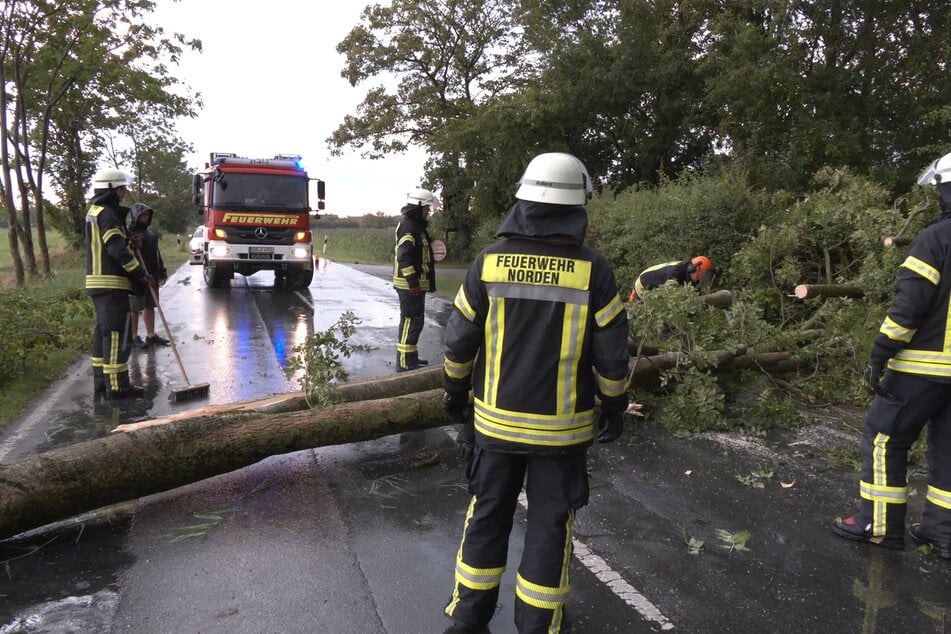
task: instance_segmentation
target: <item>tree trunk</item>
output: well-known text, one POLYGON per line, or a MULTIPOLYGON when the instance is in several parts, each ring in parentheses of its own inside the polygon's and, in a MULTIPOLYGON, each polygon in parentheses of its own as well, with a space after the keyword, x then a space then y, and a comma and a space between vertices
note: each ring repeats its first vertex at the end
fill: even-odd
POLYGON ((731 307, 733 300, 733 294, 728 290, 722 290, 703 295, 701 299, 707 304, 718 308, 725 309, 731 307))
POLYGON ((407 396, 343 404, 325 410, 266 415, 234 412, 175 422, 88 441, 47 452, 14 464, 0 465, 0 540, 93 509, 168 490, 247 466, 270 456, 327 445, 356 442, 448 424, 442 409, 442 390, 432 390, 407 396))
POLYGON ((838 284, 802 284, 796 286, 794 292, 795 297, 799 299, 809 299, 817 297, 845 297, 860 298, 864 296, 864 289, 854 285, 838 284))

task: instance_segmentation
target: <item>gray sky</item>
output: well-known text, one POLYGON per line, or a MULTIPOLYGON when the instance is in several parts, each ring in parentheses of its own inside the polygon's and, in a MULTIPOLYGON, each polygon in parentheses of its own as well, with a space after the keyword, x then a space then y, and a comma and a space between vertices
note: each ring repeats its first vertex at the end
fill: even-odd
POLYGON ((421 150, 376 161, 361 158, 358 152, 347 151, 342 157, 332 157, 325 140, 362 99, 368 88, 381 82, 372 81, 354 88, 339 76, 345 60, 334 48, 354 26, 367 2, 350 0, 315 3, 298 0, 209 0, 176 2, 157 0, 152 20, 155 25, 202 40, 203 54, 188 54, 174 73, 190 87, 202 93, 205 106, 196 119, 179 122, 178 131, 197 151, 187 159, 190 168, 202 167, 213 150, 261 159, 278 154, 299 154, 309 175, 327 181, 327 213, 343 215, 383 212, 397 215, 408 190, 420 184, 425 156, 421 150))

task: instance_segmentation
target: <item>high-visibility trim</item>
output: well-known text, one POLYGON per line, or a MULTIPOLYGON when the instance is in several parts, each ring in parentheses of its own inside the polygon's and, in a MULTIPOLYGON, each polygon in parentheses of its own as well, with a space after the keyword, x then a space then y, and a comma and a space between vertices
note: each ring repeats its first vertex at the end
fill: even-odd
POLYGON ((880 328, 879 332, 892 340, 900 341, 906 343, 910 342, 918 329, 905 328, 890 318, 886 316, 880 328))
POLYGON ((563 606, 570 592, 570 586, 548 587, 527 581, 521 574, 517 572, 516 579, 516 596, 527 604, 540 609, 555 610, 563 606))
POLYGON ((417 345, 411 344, 401 344, 397 343, 397 351, 403 353, 410 353, 419 351, 417 345))
POLYGON ((465 293, 463 286, 460 286, 455 297, 453 304, 461 313, 466 320, 470 322, 474 321, 476 317, 476 312, 472 307, 465 293))
POLYGON ((913 256, 908 256, 900 266, 901 268, 905 268, 923 277, 936 286, 939 285, 941 276, 939 271, 928 263, 913 256))
MULTIPOLYGON (((477 497, 473 495, 467 510, 462 534, 456 556, 456 569, 462 561, 462 557, 463 547, 471 519, 474 513, 474 509, 477 497)), ((453 584, 453 589, 450 600, 444 610, 446 615, 451 617, 460 599, 459 591, 460 583, 458 581, 453 584)))
POLYGON ((111 238, 118 237, 124 241, 126 237, 125 233, 117 227, 114 227, 109 229, 102 235, 101 240, 102 244, 107 244, 111 238))
POLYGON ((606 396, 620 396, 627 392, 628 386, 627 377, 618 380, 608 379, 603 376, 595 370, 595 376, 598 387, 601 393, 606 396))
POLYGON ((610 323, 614 318, 624 310, 624 306, 619 296, 616 293, 611 302, 595 313, 595 321, 598 327, 604 327, 610 323))
POLYGON ((505 298, 490 297, 489 302, 486 326, 484 330, 484 339, 483 351, 485 355, 485 368, 483 386, 484 402, 489 405, 493 405, 497 402, 497 398, 501 373, 501 352, 503 348, 505 313, 505 298))
POLYGON ((577 380, 578 366, 580 358, 580 351, 584 341, 585 327, 587 320, 588 307, 574 304, 565 304, 564 309, 563 322, 561 330, 562 338, 560 347, 561 351, 557 369, 556 392, 556 401, 559 413, 571 413, 576 409, 577 393, 575 386, 577 380))
POLYGON ((444 364, 444 370, 447 376, 454 379, 463 379, 467 377, 471 374, 475 359, 462 363, 455 362, 445 357, 444 364))
POLYGON ((101 357, 97 357, 93 356, 91 359, 91 364, 93 368, 102 368, 103 366, 103 358, 101 357))
POLYGON ((589 292, 585 290, 566 288, 555 286, 537 286, 522 284, 492 283, 485 283, 486 294, 491 297, 501 297, 513 299, 523 299, 545 301, 570 304, 588 304, 589 292))
POLYGON ((416 245, 415 239, 412 233, 407 233, 402 236, 397 242, 396 247, 397 248, 403 244, 408 243, 414 246, 416 245))
POLYGON ((639 276, 635 282, 634 287, 634 292, 632 295, 632 299, 636 296, 642 296, 646 290, 639 276))
MULTIPOLYGON (((868 485, 870 489, 865 493, 871 496, 873 488, 887 486, 886 444, 889 439, 888 435, 877 433, 872 442, 872 458, 873 482, 868 485)), ((872 528, 872 535, 885 535, 887 515, 887 505, 885 500, 869 497, 873 507, 872 528)), ((863 492, 862 482, 860 480, 860 496, 863 492)))
MULTIPOLYGON (((95 275, 86 275, 85 288, 92 289, 122 290, 129 291, 132 287, 131 282, 128 277, 113 275, 107 275, 95 274, 95 275)), ((100 260, 94 260, 95 263, 100 260)))
POLYGON ((904 349, 888 361, 887 367, 892 370, 913 374, 942 377, 951 377, 951 356, 945 353, 930 351, 904 349))
POLYGON ((945 491, 928 484, 926 497, 926 501, 931 503, 944 509, 951 510, 951 491, 945 491))
POLYGON ((400 272, 403 277, 408 277, 414 275, 416 272, 416 267, 411 265, 400 269, 400 272))
POLYGON ((474 420, 476 430, 487 436, 516 443, 543 446, 571 446, 589 441, 593 438, 593 410, 574 413, 542 414, 515 412, 494 407, 477 398, 474 404, 474 420))
POLYGON ((907 502, 907 487, 882 486, 860 481, 860 494, 862 498, 872 501, 882 501, 886 503, 903 503, 907 502))
POLYGON ((482 281, 488 284, 497 283, 522 284, 540 286, 553 286, 588 291, 590 282, 592 266, 590 261, 558 256, 511 253, 493 253, 485 256, 482 263, 481 276, 482 281))
POLYGON ((469 566, 460 560, 457 560, 455 572, 455 580, 462 585, 473 590, 489 590, 500 585, 501 580, 505 567, 481 569, 469 566))

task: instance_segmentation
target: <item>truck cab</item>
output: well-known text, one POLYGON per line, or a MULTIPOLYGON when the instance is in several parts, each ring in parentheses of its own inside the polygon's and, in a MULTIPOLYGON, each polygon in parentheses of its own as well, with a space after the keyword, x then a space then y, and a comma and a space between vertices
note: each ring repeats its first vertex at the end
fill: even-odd
MULTIPOLYGON (((310 178, 300 163, 301 157, 294 155, 278 155, 269 159, 254 159, 227 153, 212 153, 205 169, 194 175, 192 183, 193 200, 204 217, 204 241, 202 251, 191 258, 191 263, 203 265, 203 277, 209 288, 228 287, 235 273, 248 276, 263 270, 274 271, 276 287, 307 288, 313 279, 314 265, 310 218, 314 213, 309 203, 310 178)), ((325 186, 323 181, 314 178, 317 182, 318 209, 324 209, 325 186)))

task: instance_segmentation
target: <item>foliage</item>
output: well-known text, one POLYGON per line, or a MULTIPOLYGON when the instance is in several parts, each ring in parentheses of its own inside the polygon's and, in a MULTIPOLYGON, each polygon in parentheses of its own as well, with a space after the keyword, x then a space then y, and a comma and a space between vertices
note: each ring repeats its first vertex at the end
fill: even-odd
POLYGON ((682 530, 682 538, 687 547, 688 554, 693 555, 699 555, 703 550, 705 542, 703 541, 688 535, 685 530, 682 530))
POLYGON ((750 532, 745 530, 733 532, 723 529, 717 529, 716 534, 719 541, 724 542, 719 546, 725 549, 729 552, 740 551, 747 551, 751 550, 746 545, 751 536, 750 532))
POLYGON ((302 344, 296 345, 292 351, 293 355, 287 364, 287 371, 304 370, 299 380, 309 406, 314 407, 325 407, 338 401, 339 397, 335 388, 337 382, 345 382, 349 376, 342 366, 341 357, 348 358, 355 352, 371 350, 371 346, 350 344, 349 339, 356 333, 356 328, 361 322, 351 310, 341 315, 337 322, 325 331, 315 333, 302 344))

